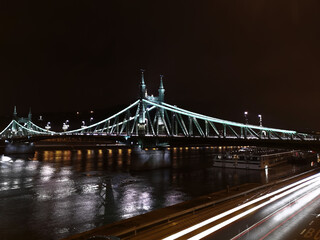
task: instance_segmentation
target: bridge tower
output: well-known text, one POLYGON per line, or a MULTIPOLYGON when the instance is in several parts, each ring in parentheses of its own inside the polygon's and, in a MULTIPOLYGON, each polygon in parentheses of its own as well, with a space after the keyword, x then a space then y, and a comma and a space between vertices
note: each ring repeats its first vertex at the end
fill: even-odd
POLYGON ((164 96, 165 90, 163 84, 163 75, 160 75, 160 85, 158 90, 159 94, 158 96, 158 100, 160 103, 164 102, 164 96))
MULTIPOLYGON (((157 135, 159 134, 163 134, 167 133, 165 131, 164 121, 165 118, 164 113, 164 109, 160 108, 158 112, 157 125, 157 135)), ((158 91, 159 95, 158 96, 158 101, 161 105, 164 101, 165 90, 163 84, 163 75, 160 75, 160 85, 158 91)))
POLYGON ((17 111, 16 106, 14 106, 13 117, 14 120, 17 120, 17 111))
POLYGON ((12 130, 13 132, 17 132, 19 129, 17 123, 21 124, 27 128, 30 129, 32 128, 32 118, 31 107, 29 110, 28 117, 18 117, 17 111, 17 107, 15 105, 14 107, 13 116, 13 120, 15 120, 12 125, 12 130))
POLYGON ((147 100, 161 104, 164 102, 165 91, 163 83, 163 75, 160 75, 160 84, 158 90, 159 95, 156 97, 152 95, 148 96, 147 91, 147 90, 144 78, 144 70, 141 69, 141 78, 139 86, 139 95, 140 99, 139 108, 139 114, 137 127, 137 131, 139 136, 143 136, 149 132, 148 128, 151 124, 153 126, 151 126, 153 130, 156 135, 162 134, 166 134, 165 127, 165 114, 164 109, 158 109, 156 113, 156 117, 154 122, 152 122, 148 113, 146 113, 147 107, 146 103, 141 100, 147 100))
POLYGON ((29 109, 28 117, 28 121, 31 121, 32 119, 31 106, 29 109))
POLYGON ((31 126, 32 116, 31 110, 31 107, 30 106, 27 120, 27 128, 29 128, 30 130, 31 126))
POLYGON ((16 106, 14 106, 13 116, 13 120, 15 120, 12 125, 12 132, 16 133, 17 131, 17 125, 15 121, 18 121, 17 110, 16 106))
POLYGON ((138 127, 137 125, 138 131, 138 135, 140 136, 144 136, 146 132, 146 122, 145 109, 145 105, 142 100, 147 98, 147 92, 146 85, 144 79, 144 71, 145 70, 141 69, 141 79, 139 87, 140 91, 140 99, 139 108, 139 112, 138 127))

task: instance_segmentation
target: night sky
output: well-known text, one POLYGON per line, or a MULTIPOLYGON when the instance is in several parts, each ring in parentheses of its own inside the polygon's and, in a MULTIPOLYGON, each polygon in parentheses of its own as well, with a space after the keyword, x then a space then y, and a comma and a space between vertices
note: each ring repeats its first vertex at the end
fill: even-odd
POLYGON ((249 111, 249 123, 258 124, 258 114, 262 114, 264 126, 303 130, 311 129, 320 130, 320 0, 202 0, 142 1, 136 0, 94 1, 88 0, 38 1, 11 1, 7 0, 0 3, 0 75, 1 83, 0 106, 0 115, 12 115, 13 105, 17 105, 18 113, 26 114, 31 106, 34 115, 46 112, 65 112, 88 111, 92 109, 106 109, 119 105, 128 105, 137 99, 141 68, 146 69, 145 76, 148 92, 156 94, 159 83, 159 75, 163 73, 167 102, 190 110, 225 119, 243 122, 243 111, 249 111))

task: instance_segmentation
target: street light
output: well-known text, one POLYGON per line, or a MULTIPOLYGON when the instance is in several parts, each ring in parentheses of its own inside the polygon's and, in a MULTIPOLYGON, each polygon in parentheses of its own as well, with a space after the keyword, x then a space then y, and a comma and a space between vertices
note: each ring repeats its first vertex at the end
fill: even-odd
POLYGON ((246 111, 244 112, 245 124, 248 124, 248 112, 246 111))
POLYGON ((64 130, 62 131, 67 131, 69 127, 69 120, 66 120, 63 124, 62 129, 64 130))
POLYGON ((258 115, 259 119, 259 123, 261 127, 262 125, 262 115, 260 114, 258 115))
POLYGON ((50 123, 49 121, 45 127, 45 128, 48 132, 51 128, 51 121, 50 123))

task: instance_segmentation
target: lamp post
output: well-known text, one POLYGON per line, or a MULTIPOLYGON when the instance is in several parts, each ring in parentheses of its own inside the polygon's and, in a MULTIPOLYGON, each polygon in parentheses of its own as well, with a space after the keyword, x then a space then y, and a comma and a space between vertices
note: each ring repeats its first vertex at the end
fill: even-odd
POLYGON ((67 131, 69 127, 69 120, 66 120, 63 124, 62 129, 64 130, 62 131, 67 131))
POLYGON ((262 126, 262 115, 260 114, 258 115, 259 119, 259 125, 262 126))
POLYGON ((245 124, 248 124, 248 112, 246 111, 244 112, 245 124))
POLYGON ((51 121, 50 123, 49 121, 45 127, 45 128, 48 132, 51 128, 51 121))

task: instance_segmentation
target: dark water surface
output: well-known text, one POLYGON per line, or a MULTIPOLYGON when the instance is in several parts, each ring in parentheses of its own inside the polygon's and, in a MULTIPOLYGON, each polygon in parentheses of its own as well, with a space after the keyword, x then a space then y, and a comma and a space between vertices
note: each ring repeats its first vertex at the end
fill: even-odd
POLYGON ((225 188, 227 185, 232 186, 250 182, 263 183, 277 179, 286 175, 292 175, 310 169, 310 164, 300 165, 287 164, 265 170, 224 169, 212 167, 212 159, 210 154, 220 149, 182 148, 171 150, 172 164, 171 169, 164 169, 140 172, 130 172, 131 149, 63 150, 37 151, 33 157, 26 156, 13 159, 3 155, 0 159, 0 240, 30 239, 34 240, 43 239, 59 239, 94 228, 101 225, 145 213, 152 210, 168 206, 225 188))

